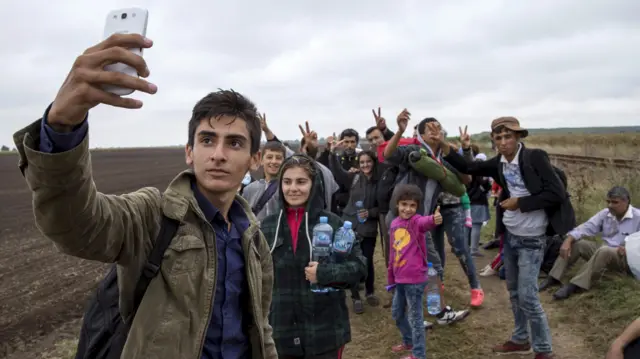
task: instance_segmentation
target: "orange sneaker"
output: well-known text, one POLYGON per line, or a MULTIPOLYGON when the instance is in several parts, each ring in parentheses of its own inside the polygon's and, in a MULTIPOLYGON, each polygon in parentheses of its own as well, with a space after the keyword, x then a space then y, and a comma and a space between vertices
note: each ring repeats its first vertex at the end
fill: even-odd
POLYGON ((477 307, 475 308, 482 306, 484 299, 484 291, 481 289, 472 289, 471 292, 471 307, 477 307))

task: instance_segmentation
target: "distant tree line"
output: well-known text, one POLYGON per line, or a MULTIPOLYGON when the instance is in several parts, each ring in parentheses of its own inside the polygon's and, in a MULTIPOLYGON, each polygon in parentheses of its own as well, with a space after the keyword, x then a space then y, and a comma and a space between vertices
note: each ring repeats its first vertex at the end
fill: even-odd
POLYGON ((4 152, 15 151, 17 150, 14 148, 9 148, 8 146, 4 145, 3 144, 0 148, 0 152, 4 152))

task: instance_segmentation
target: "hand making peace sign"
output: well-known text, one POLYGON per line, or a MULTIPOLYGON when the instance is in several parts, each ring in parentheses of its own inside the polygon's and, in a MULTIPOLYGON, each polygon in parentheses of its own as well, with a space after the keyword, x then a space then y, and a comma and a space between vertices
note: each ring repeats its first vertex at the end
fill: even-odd
POLYGON ((338 149, 342 147, 344 140, 342 140, 338 141, 336 135, 335 131, 332 136, 327 137, 326 142, 327 140, 327 144, 329 151, 333 153, 338 149))
POLYGON ((316 132, 310 130, 309 122, 305 120, 305 127, 304 129, 302 125, 299 125, 299 128, 304 139, 305 144, 305 148, 306 146, 308 151, 309 148, 317 148, 318 146, 318 136, 316 132))
POLYGON ((269 129, 268 126, 266 119, 266 113, 261 113, 263 114, 258 113, 258 117, 260 122, 261 130, 264 132, 268 130, 269 129))
POLYGON ((468 127, 469 126, 465 126, 463 131, 462 127, 459 127, 460 138, 460 142, 463 149, 467 149, 469 148, 471 144, 471 140, 470 136, 467 131, 468 127))
POLYGON ((382 131, 386 130, 386 121, 381 115, 381 109, 379 106, 377 109, 377 114, 374 108, 372 111, 374 118, 376 122, 376 127, 382 131))

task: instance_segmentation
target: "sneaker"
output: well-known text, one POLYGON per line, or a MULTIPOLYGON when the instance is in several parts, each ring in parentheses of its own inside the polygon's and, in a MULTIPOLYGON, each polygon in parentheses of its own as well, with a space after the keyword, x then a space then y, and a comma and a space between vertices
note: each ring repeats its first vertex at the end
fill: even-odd
POLYGON ((555 357, 556 356, 552 353, 536 353, 534 359, 554 359, 555 357))
POLYGON ((479 275, 483 277, 487 277, 494 276, 498 274, 498 271, 495 270, 489 266, 489 267, 484 269, 479 275))
POLYGON ((471 292, 471 303, 470 301, 471 307, 477 308, 479 307, 483 304, 484 298, 484 291, 480 288, 476 289, 472 289, 471 292))
POLYGON ((364 312, 364 306, 362 302, 362 300, 353 300, 353 305, 354 313, 357 314, 363 314, 364 312))
POLYGON ((391 348, 392 352, 397 353, 403 352, 406 351, 410 351, 414 348, 413 347, 412 345, 408 345, 403 343, 403 344, 396 345, 391 348))
MULTIPOLYGON (((517 344, 510 340, 502 344, 497 345, 493 348, 493 352, 497 354, 527 354, 532 352, 532 349, 530 343, 517 344)), ((535 359, 538 359, 537 354, 535 359)))
POLYGON ((375 307, 379 305, 380 303, 379 299, 374 295, 376 294, 367 294, 366 297, 366 301, 369 306, 375 307))
POLYGON ((425 330, 433 329, 433 323, 430 322, 425 320, 423 323, 425 330))
POLYGON ((466 318, 470 314, 469 310, 455 311, 449 306, 446 306, 437 316, 437 323, 440 325, 446 325, 454 323, 462 320, 466 318))

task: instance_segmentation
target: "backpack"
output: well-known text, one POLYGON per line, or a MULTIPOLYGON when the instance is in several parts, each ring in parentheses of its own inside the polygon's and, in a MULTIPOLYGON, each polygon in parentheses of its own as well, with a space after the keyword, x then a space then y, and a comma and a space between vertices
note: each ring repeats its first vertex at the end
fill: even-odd
POLYGON ((170 244, 178 229, 180 223, 163 215, 159 234, 150 254, 144 266, 134 291, 134 305, 132 314, 127 318, 122 318, 119 309, 119 290, 117 280, 117 265, 112 265, 109 271, 99 284, 97 290, 90 300, 84 315, 75 359, 120 359, 133 319, 151 280, 158 274, 164 253, 170 244))
POLYGON ((399 174, 399 166, 391 166, 382 173, 380 178, 377 183, 377 197, 379 208, 380 213, 386 214, 389 210, 391 199, 398 174, 399 174))
POLYGON ((559 256, 559 252, 563 242, 562 236, 555 235, 549 239, 546 244, 545 251, 543 259, 541 266, 541 271, 548 274, 551 270, 556 260, 559 256))

